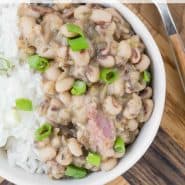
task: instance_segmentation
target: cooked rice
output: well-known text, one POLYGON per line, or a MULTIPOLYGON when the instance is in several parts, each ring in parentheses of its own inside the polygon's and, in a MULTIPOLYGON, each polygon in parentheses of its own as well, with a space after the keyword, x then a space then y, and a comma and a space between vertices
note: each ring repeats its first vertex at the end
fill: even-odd
POLYGON ((0 76, 1 91, 0 92, 0 119, 1 117, 0 126, 0 147, 7 149, 7 157, 9 164, 14 166, 18 166, 32 173, 41 173, 45 170, 45 166, 38 160, 36 155, 34 151, 33 141, 34 137, 33 138, 34 130, 45 120, 39 117, 36 112, 32 113, 26 112, 19 112, 21 120, 16 120, 12 108, 15 103, 15 99, 22 97, 31 99, 34 106, 38 105, 42 98, 43 94, 40 86, 41 76, 33 73, 29 70, 29 66, 27 64, 21 65, 18 60, 18 51, 17 47, 16 42, 18 36, 17 19, 17 6, 13 5, 0 5, 0 46, 0 53, 5 56, 8 57, 15 67, 13 71, 9 77, 5 76, 0 76))

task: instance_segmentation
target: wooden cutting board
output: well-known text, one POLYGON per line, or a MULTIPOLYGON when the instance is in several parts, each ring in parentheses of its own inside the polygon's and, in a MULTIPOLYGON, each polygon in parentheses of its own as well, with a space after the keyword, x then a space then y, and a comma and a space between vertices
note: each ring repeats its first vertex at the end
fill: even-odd
MULTIPOLYGON (((148 28, 153 36, 160 50, 165 63, 166 72, 167 80, 167 89, 166 104, 160 130, 155 140, 150 148, 139 162, 127 172, 113 181, 106 185, 185 185, 185 94, 182 89, 176 68, 172 58, 169 46, 160 17, 155 7, 151 4, 128 4, 127 6, 136 14, 137 14, 144 23, 148 28)), ((172 4, 170 8, 178 28, 185 43, 185 4, 172 4)), ((11 185, 13 184, 0 177, 0 185, 11 185)))

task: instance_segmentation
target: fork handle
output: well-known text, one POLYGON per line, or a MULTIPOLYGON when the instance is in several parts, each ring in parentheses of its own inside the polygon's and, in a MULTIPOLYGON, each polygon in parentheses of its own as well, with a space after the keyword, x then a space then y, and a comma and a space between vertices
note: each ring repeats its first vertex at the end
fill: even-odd
POLYGON ((185 55, 184 46, 180 36, 178 33, 177 33, 170 35, 170 41, 171 39, 172 46, 175 52, 174 52, 176 59, 175 61, 176 65, 178 71, 180 76, 181 82, 183 86, 184 92, 185 90, 185 55))

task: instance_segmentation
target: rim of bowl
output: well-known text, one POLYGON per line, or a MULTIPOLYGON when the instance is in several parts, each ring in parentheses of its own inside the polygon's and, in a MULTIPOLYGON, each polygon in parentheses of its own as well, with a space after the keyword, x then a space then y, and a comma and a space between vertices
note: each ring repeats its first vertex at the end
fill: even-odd
MULTIPOLYGON (((108 2, 107 0, 100 0, 98 1, 88 0, 77 1, 79 2, 90 3, 96 3, 101 4, 104 6, 112 7, 116 9, 127 21, 132 27, 135 33, 144 33, 142 34, 138 34, 142 39, 145 45, 148 50, 149 54, 152 59, 153 66, 157 67, 157 71, 153 69, 153 73, 154 79, 160 76, 160 80, 156 83, 156 79, 154 81, 156 86, 154 90, 154 95, 159 97, 154 97, 155 101, 154 109, 150 119, 150 122, 154 121, 155 124, 151 125, 150 128, 152 131, 148 136, 147 140, 139 147, 141 147, 137 155, 132 153, 127 154, 132 160, 128 161, 124 167, 122 163, 120 166, 121 160, 118 164, 114 169, 108 172, 97 172, 101 174, 101 178, 93 178, 96 176, 90 175, 86 179, 78 180, 70 180, 69 185, 82 184, 87 184, 86 180, 87 181, 89 178, 88 185, 101 185, 106 183, 112 180, 118 176, 126 172, 130 168, 142 157, 149 147, 153 141, 156 135, 159 128, 164 108, 166 91, 166 81, 164 65, 160 52, 152 36, 146 27, 140 19, 130 10, 127 7, 117 0, 112 0, 108 2), (136 25, 141 28, 136 28, 135 24, 136 25), (145 33, 145 39, 142 38, 145 33), (127 13, 121 13, 125 11, 127 13), (152 54, 150 50, 153 50, 152 54), (154 64, 155 61, 158 64, 154 64), (157 100, 156 102, 156 98, 158 98, 157 100)), ((17 184, 22 185, 33 185, 31 184, 39 185, 39 177, 43 178, 41 175, 33 181, 26 182, 29 179, 23 178, 19 178, 16 174, 7 172, 0 168, 0 175, 9 180, 17 184)), ((133 148, 132 145, 139 144, 138 139, 143 132, 142 133, 142 129, 138 137, 131 146, 129 149, 133 148)), ((62 185, 62 181, 55 182, 51 183, 48 178, 48 183, 58 185, 59 183, 62 185)), ((67 181, 64 181, 64 184, 68 183, 67 181)), ((23 173, 21 172, 20 177, 23 173)), ((24 173, 27 173, 26 170, 24 173)))

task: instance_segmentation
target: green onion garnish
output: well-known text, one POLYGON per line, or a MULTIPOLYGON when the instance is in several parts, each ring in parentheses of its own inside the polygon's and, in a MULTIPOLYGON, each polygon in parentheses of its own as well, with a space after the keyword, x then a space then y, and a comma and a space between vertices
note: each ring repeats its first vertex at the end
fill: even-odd
POLYGON ((37 129, 35 133, 35 137, 36 141, 43 141, 44 139, 49 137, 52 133, 52 127, 53 129, 52 125, 48 124, 50 123, 46 123, 44 124, 39 128, 37 129))
POLYGON ((0 74, 7 74, 12 70, 13 66, 11 62, 6 58, 4 56, 0 55, 0 74))
POLYGON ((48 60, 45 58, 41 57, 38 55, 33 55, 28 57, 28 62, 31 68, 32 68, 40 72, 43 72, 48 68, 49 64, 48 60))
POLYGON ((73 51, 78 51, 83 50, 89 48, 89 45, 87 39, 84 37, 77 37, 79 38, 69 39, 68 38, 68 43, 70 47, 73 51))
POLYGON ((87 163, 97 167, 99 167, 99 166, 101 162, 101 156, 99 154, 95 153, 89 152, 87 157, 86 158, 87 163))
POLYGON ((143 81, 147 83, 150 83, 151 81, 151 73, 146 70, 143 72, 143 81))
POLYGON ((67 30, 70 32, 78 34, 80 36, 73 38, 68 38, 68 43, 70 47, 73 51, 78 51, 83 50, 89 48, 89 45, 87 39, 86 39, 82 30, 79 26, 71 23, 67 23, 69 24, 66 24, 67 30))
POLYGON ((75 81, 71 90, 71 94, 74 95, 78 95, 76 96, 81 95, 85 94, 86 90, 87 90, 87 86, 85 82, 83 81, 78 80, 76 81, 75 81))
POLYGON ((79 26, 71 23, 67 23, 66 26, 68 31, 74 33, 76 33, 82 36, 83 38, 84 36, 83 32, 79 26))
POLYGON ((24 111, 32 111, 33 109, 32 105, 32 101, 28 99, 24 98, 18 98, 20 99, 16 99, 16 109, 24 111))
POLYGON ((77 178, 82 178, 86 176, 87 174, 87 170, 85 168, 77 167, 73 165, 69 165, 66 170, 65 173, 65 175, 70 177, 77 178))
POLYGON ((114 82, 116 80, 117 80, 119 74, 117 70, 116 69, 104 68, 100 71, 100 79, 104 82, 108 84, 110 84, 114 82))
POLYGON ((117 137, 114 144, 114 150, 119 153, 125 153, 125 145, 124 141, 121 137, 117 137))

